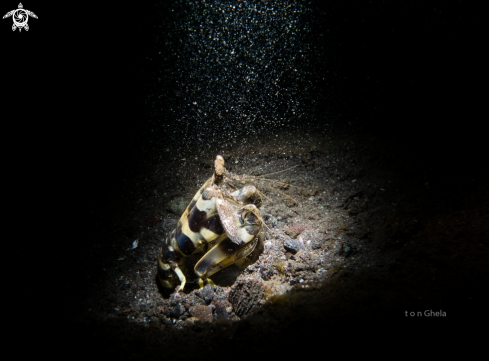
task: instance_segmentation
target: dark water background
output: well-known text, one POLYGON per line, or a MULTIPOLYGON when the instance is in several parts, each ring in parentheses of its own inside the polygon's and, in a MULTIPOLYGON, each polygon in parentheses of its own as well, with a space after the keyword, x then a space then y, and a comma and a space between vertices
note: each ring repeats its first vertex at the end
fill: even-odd
POLYGON ((197 146, 207 148, 214 143, 239 142, 241 135, 254 132, 258 138, 272 131, 300 132, 309 128, 324 129, 326 124, 351 122, 378 131, 381 136, 392 138, 421 155, 429 153, 439 158, 457 158, 462 144, 473 143, 474 129, 467 128, 467 122, 477 126, 473 110, 477 104, 477 96, 472 90, 480 51, 476 41, 478 24, 470 10, 461 8, 460 3, 375 1, 359 2, 218 1, 214 2, 190 1, 166 1, 143 6, 122 33, 115 33, 102 52, 108 57, 95 60, 96 67, 107 75, 107 88, 96 89, 94 100, 108 113, 87 122, 101 128, 94 142, 104 154, 113 154, 112 160, 154 156, 163 149, 172 148, 176 157, 179 151, 197 146), (464 125, 455 125, 452 121, 462 121, 464 125))

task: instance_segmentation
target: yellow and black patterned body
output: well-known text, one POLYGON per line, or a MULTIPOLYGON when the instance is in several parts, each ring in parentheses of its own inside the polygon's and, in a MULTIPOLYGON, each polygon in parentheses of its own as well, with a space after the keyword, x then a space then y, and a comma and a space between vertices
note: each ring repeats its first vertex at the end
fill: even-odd
POLYGON ((202 277, 208 279, 211 275, 247 256, 253 251, 259 239, 258 235, 262 229, 263 224, 258 206, 261 206, 261 197, 254 186, 246 186, 231 193, 225 190, 226 172, 224 166, 224 160, 221 156, 216 156, 214 176, 207 180, 193 198, 181 217, 176 228, 167 238, 158 257, 157 271, 160 282, 163 287, 172 289, 179 283, 178 291, 182 290, 186 282, 186 278, 181 268, 185 258, 193 254, 204 253, 203 257, 197 262, 194 268, 195 276, 199 278, 199 285, 203 285, 202 277))

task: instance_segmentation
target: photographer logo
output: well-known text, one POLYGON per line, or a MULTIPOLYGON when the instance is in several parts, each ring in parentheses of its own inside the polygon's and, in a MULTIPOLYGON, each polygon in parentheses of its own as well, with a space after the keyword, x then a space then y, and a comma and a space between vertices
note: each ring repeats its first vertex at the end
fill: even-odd
POLYGON ((24 9, 22 3, 19 3, 18 8, 9 12, 5 15, 4 14, 3 19, 12 16, 13 20, 13 24, 12 29, 14 31, 18 28, 20 33, 23 27, 27 32, 29 29, 28 22, 29 16, 30 16, 37 19, 39 17, 32 12, 28 10, 24 9))

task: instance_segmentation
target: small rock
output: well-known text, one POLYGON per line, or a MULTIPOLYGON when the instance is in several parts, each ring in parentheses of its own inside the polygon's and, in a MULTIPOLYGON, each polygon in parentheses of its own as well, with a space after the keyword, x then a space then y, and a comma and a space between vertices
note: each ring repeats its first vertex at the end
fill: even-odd
POLYGON ((321 247, 321 242, 317 241, 313 241, 311 245, 311 248, 314 250, 320 249, 321 247))
POLYGON ((226 308, 230 306, 232 306, 231 305, 227 298, 221 299, 214 298, 213 302, 211 303, 217 308, 222 307, 226 308))
POLYGON ((294 231, 289 229, 288 231, 287 229, 285 233, 290 237, 293 239, 296 239, 297 238, 299 234, 295 232, 294 231))
POLYGON ((253 309, 262 305, 265 301, 265 294, 266 288, 264 283, 251 277, 245 277, 243 278, 238 278, 237 282, 231 287, 231 291, 229 295, 229 300, 233 307, 235 313, 240 317, 245 317, 254 311, 253 309))
POLYGON ((214 317, 214 321, 216 321, 220 319, 220 318, 224 318, 225 320, 229 320, 229 316, 227 311, 225 307, 217 307, 215 311, 214 317))
POLYGON ((290 239, 288 239, 284 244, 284 248, 288 251, 294 254, 296 254, 299 250, 304 249, 304 245, 300 242, 296 240, 290 239))
POLYGON ((190 307, 190 314, 198 319, 203 322, 207 322, 212 323, 213 321, 212 311, 208 306, 204 305, 197 305, 199 306, 194 306, 190 307))
POLYGON ((170 313, 170 317, 174 318, 178 318, 185 312, 185 308, 180 304, 177 304, 176 306, 171 309, 170 313))
POLYGON ((210 304, 212 301, 214 297, 214 291, 211 285, 209 284, 207 284, 201 291, 201 296, 207 304, 210 304))

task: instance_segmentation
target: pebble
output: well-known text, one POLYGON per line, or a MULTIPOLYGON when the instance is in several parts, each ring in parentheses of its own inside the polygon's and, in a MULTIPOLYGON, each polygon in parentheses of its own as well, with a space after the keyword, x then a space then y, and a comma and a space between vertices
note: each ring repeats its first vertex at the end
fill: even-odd
POLYGON ((244 278, 238 278, 237 282, 232 287, 229 296, 229 301, 231 304, 236 315, 241 318, 246 317, 253 312, 254 309, 265 302, 265 297, 266 287, 264 283, 252 277, 246 277, 244 278))
POLYGON ((212 323, 213 321, 212 311, 208 306, 204 305, 199 305, 197 306, 193 306, 189 308, 190 314, 194 317, 195 317, 201 321, 206 322, 212 323))
POLYGON ((222 318, 226 320, 230 319, 227 311, 225 307, 217 307, 215 311, 214 317, 216 321, 222 318))
POLYGON ((284 248, 288 251, 294 254, 298 252, 299 250, 304 249, 304 245, 300 242, 296 240, 292 239, 288 239, 284 244, 284 248))
POLYGON ((185 311, 185 307, 183 306, 180 303, 171 309, 170 313, 170 317, 175 318, 179 318, 185 311))
POLYGON ((317 241, 314 241, 313 243, 312 241, 311 248, 314 250, 320 249, 321 247, 321 242, 317 241))
POLYGON ((214 291, 211 285, 209 284, 207 284, 201 291, 201 293, 202 297, 207 304, 210 304, 212 301, 214 297, 214 291))

